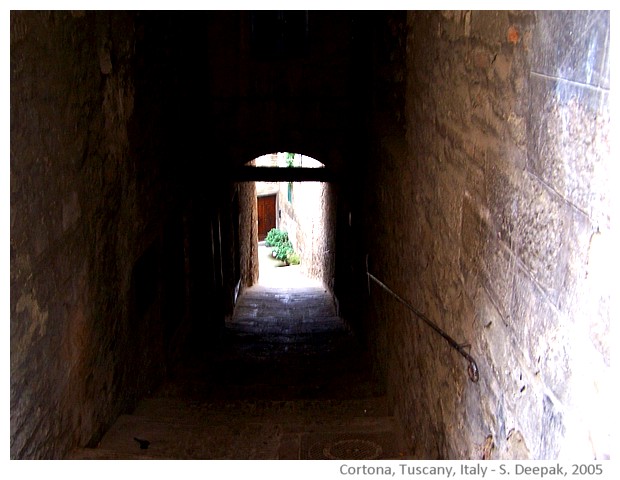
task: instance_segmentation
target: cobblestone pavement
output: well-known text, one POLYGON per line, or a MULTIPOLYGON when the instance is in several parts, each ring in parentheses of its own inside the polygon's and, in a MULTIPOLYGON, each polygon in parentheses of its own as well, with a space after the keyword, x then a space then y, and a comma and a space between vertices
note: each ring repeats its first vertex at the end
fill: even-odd
POLYGON ((214 347, 189 354, 170 379, 153 396, 142 401, 131 415, 122 415, 105 435, 97 448, 76 450, 70 458, 95 459, 309 459, 399 459, 412 458, 404 449, 398 426, 391 415, 381 385, 372 378, 368 361, 356 339, 336 313, 331 295, 318 283, 301 277, 296 268, 271 266, 274 271, 261 275, 261 282, 240 295, 233 317, 227 323, 221 341, 214 347), (149 441, 148 448, 142 448, 136 439, 149 441))

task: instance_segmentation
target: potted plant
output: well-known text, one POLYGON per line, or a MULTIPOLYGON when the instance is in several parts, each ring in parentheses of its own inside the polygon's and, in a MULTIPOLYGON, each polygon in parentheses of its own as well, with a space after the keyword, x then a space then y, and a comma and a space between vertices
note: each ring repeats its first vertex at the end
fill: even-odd
POLYGON ((265 245, 272 248, 272 256, 277 259, 285 263, 285 265, 293 264, 295 265, 299 264, 299 255, 295 253, 291 242, 288 237, 288 233, 273 227, 268 233, 265 239, 265 245))

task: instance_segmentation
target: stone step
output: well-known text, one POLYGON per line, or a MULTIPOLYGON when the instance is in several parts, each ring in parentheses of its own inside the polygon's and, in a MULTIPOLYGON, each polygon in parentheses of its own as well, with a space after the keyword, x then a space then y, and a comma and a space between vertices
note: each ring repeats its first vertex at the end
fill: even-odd
POLYGON ((373 377, 364 351, 342 319, 336 315, 332 298, 324 289, 270 289, 250 288, 241 295, 232 318, 228 320, 220 342, 215 348, 190 350, 152 397, 142 400, 131 415, 121 415, 105 435, 96 449, 82 449, 74 453, 74 458, 113 459, 206 459, 231 460, 254 459, 403 459, 399 428, 391 416, 383 388, 373 377), (135 438, 149 440, 148 448, 142 449, 135 438))
POLYGON ((265 419, 281 424, 290 423, 304 423, 323 422, 341 419, 349 420, 367 418, 388 417, 387 399, 383 396, 353 400, 283 400, 279 401, 259 399, 250 400, 208 401, 194 401, 178 398, 152 398, 142 401, 132 415, 157 419, 165 422, 183 424, 226 424, 236 417, 254 421, 265 419))
POLYGON ((70 460, 160 460, 163 458, 157 455, 153 455, 147 450, 141 450, 138 452, 133 453, 122 451, 111 450, 98 447, 99 448, 82 448, 76 449, 69 453, 65 459, 70 460))
POLYGON ((210 425, 203 422, 199 424, 175 423, 134 415, 121 415, 100 442, 99 447, 105 450, 124 454, 183 460, 188 459, 276 459, 281 430, 279 426, 261 423, 242 423, 238 422, 210 425), (150 442, 147 449, 141 449, 135 438, 150 442))
POLYGON ((311 416, 297 419, 299 423, 291 422, 278 423, 278 418, 265 419, 261 421, 249 421, 244 416, 228 417, 229 422, 209 424, 204 418, 193 424, 149 418, 139 415, 121 415, 96 448, 77 449, 69 455, 68 459, 175 459, 179 460, 200 459, 208 460, 281 459, 331 459, 335 454, 350 459, 373 459, 377 458, 394 459, 403 458, 403 450, 398 442, 397 427, 392 417, 371 417, 333 418, 321 417, 319 421, 311 416), (147 448, 142 448, 137 439, 149 442, 147 448), (325 453, 327 447, 334 449, 325 453))
POLYGON ((301 314, 289 315, 283 315, 282 312, 277 312, 271 315, 263 317, 256 317, 240 314, 236 315, 234 320, 226 323, 227 330, 232 333, 238 333, 249 332, 257 334, 275 334, 279 333, 288 334, 298 333, 307 334, 317 333, 318 334, 328 334, 341 332, 345 333, 349 331, 340 318, 335 316, 309 316, 301 314))

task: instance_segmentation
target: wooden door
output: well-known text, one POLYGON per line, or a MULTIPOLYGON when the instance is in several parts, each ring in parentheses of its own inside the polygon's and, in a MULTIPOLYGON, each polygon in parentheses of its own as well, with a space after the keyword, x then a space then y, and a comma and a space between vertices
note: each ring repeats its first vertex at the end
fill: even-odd
POLYGON ((276 194, 259 197, 257 199, 258 221, 258 241, 263 241, 271 229, 276 227, 276 194))

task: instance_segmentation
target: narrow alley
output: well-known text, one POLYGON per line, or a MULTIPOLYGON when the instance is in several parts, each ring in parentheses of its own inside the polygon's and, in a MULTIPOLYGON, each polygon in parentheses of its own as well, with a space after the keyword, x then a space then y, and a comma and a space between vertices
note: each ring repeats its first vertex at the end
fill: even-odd
POLYGON ((611 457, 615 378, 611 366, 616 237, 617 197, 612 146, 610 10, 137 10, 10 10, 10 436, 10 460, 60 460, 68 458, 283 459, 563 460, 604 461, 611 457), (302 271, 317 282, 301 282, 294 265, 261 272, 262 241, 273 226, 286 231, 302 271), (260 189, 261 184, 281 183, 281 188, 260 189))
POLYGON ((296 266, 280 267, 278 261, 269 259, 266 247, 259 247, 260 269, 259 283, 245 291, 239 298, 232 318, 228 321, 218 348, 214 350, 200 350, 197 346, 182 360, 169 380, 153 395, 143 400, 132 414, 122 415, 104 436, 97 448, 82 448, 71 453, 69 459, 213 459, 217 460, 276 459, 326 460, 333 459, 410 459, 397 423, 388 411, 384 387, 372 375, 369 359, 356 339, 336 312, 332 296, 319 282, 303 276, 296 266))

